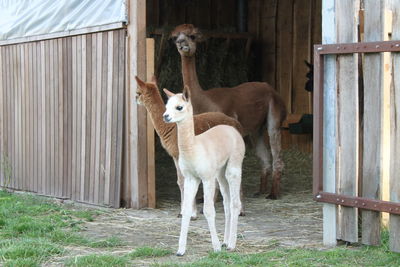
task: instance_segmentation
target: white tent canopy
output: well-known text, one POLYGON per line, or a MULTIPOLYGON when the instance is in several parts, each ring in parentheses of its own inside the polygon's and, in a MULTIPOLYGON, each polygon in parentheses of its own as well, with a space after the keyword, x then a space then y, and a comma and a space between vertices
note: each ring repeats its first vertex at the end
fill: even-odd
POLYGON ((66 32, 99 26, 114 25, 122 25, 122 23, 127 22, 127 18, 125 0, 0 0, 0 41, 9 40, 41 35, 66 32))

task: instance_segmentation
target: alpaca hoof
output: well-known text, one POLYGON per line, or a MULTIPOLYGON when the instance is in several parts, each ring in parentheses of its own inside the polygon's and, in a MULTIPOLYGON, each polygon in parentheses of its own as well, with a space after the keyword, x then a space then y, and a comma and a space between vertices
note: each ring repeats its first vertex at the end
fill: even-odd
POLYGON ((221 246, 222 248, 226 248, 227 246, 226 242, 225 244, 224 242, 221 246))
POLYGON ((180 212, 177 216, 177 218, 182 218, 182 214, 180 212))
POLYGON ((195 221, 199 218, 197 216, 191 216, 191 221, 195 221))
POLYGON ((245 211, 241 211, 239 215, 240 216, 244 217, 245 215, 246 217, 245 211))
POLYGON ((266 199, 277 200, 278 198, 278 196, 274 194, 268 194, 270 195, 266 196, 266 199))
POLYGON ((180 257, 184 255, 184 252, 178 252, 177 251, 176 256, 180 257))

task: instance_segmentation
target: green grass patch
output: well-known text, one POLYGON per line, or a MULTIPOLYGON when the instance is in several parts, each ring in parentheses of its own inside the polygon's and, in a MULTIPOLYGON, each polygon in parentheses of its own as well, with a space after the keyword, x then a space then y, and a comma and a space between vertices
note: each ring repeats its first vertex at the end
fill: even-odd
POLYGON ((173 252, 170 250, 158 248, 146 247, 139 247, 129 254, 129 255, 131 258, 150 257, 161 257, 169 255, 171 255, 173 252))
POLYGON ((39 265, 50 257, 62 254, 64 250, 61 246, 72 245, 107 248, 121 246, 123 242, 114 237, 108 238, 104 240, 94 240, 86 238, 80 234, 81 226, 85 221, 92 221, 101 211, 88 209, 78 209, 71 206, 58 204, 48 199, 28 194, 12 194, 5 191, 0 191, 0 265, 11 266, 32 266, 39 265))
POLYGON ((305 249, 293 249, 275 248, 263 253, 252 254, 226 253, 228 252, 210 253, 208 256, 194 262, 181 264, 173 262, 162 264, 157 264, 154 266, 164 267, 168 266, 191 267, 212 267, 235 266, 239 267, 252 266, 302 266, 306 267, 311 266, 385 266, 400 266, 400 254, 387 251, 384 246, 376 247, 362 246, 357 248, 345 247, 340 247, 327 250, 305 249))
POLYGON ((62 254, 64 251, 62 247, 46 240, 38 239, 19 239, 21 240, 5 241, 0 242, 0 257, 7 265, 12 266, 34 266, 48 259, 53 256, 62 254))
POLYGON ((65 266, 84 267, 107 267, 112 266, 116 267, 121 266, 127 266, 128 262, 129 262, 129 258, 125 256, 120 256, 109 254, 104 254, 100 255, 96 254, 90 254, 92 255, 81 256, 68 259, 65 263, 65 266))

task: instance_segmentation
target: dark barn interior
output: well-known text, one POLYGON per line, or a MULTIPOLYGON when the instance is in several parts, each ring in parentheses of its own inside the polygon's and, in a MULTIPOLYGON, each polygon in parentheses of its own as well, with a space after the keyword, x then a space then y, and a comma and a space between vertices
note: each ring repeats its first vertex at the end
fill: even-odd
MULTIPOLYGON (((282 181, 283 193, 293 190, 311 190, 311 163, 312 137, 310 131, 289 132, 287 124, 298 122, 304 115, 312 114, 312 92, 306 89, 310 67, 304 62, 312 62, 313 45, 321 43, 321 0, 181 0, 148 0, 146 8, 147 12, 147 37, 155 38, 155 72, 160 88, 167 88, 178 93, 182 88, 181 61, 174 43, 169 37, 171 31, 178 25, 185 23, 193 24, 201 30, 206 37, 206 41, 199 44, 196 54, 197 72, 201 86, 205 89, 219 86, 230 87, 249 81, 264 81, 273 86, 283 98, 288 111, 288 116, 284 126, 282 141, 286 168, 282 181), (285 184, 288 179, 293 180, 293 176, 300 180, 295 183, 301 188, 290 188, 293 184, 285 184)), ((157 204, 168 199, 179 199, 179 190, 176 184, 176 173, 172 159, 166 154, 157 139, 156 144, 156 164, 157 204)), ((244 163, 243 180, 246 195, 250 196, 257 191, 259 169, 257 160, 249 150, 244 163)))

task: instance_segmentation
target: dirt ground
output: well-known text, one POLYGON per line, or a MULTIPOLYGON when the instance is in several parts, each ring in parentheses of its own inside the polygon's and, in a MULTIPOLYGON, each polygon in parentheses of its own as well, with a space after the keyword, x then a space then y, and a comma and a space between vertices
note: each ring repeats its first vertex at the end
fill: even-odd
MULTIPOLYGON (((246 216, 239 218, 237 251, 243 253, 253 253, 265 251, 269 248, 278 246, 287 247, 322 247, 322 205, 313 201, 311 191, 312 186, 311 175, 311 155, 292 150, 283 152, 286 168, 282 181, 283 197, 278 200, 265 199, 265 195, 256 198, 252 195, 257 191, 259 182, 258 177, 259 170, 257 160, 251 155, 246 156, 243 169, 243 185, 246 196, 245 200, 246 216)), ((140 210, 122 209, 107 209, 93 222, 86 223, 83 234, 90 237, 103 238, 115 236, 123 240, 127 245, 122 248, 112 249, 112 253, 125 253, 137 247, 146 246, 165 248, 173 251, 177 250, 180 227, 180 220, 177 216, 179 212, 179 191, 176 183, 175 172, 172 161, 163 153, 157 152, 157 209, 144 209, 140 210)), ((155 261, 177 261, 181 262, 192 261, 206 255, 212 249, 207 223, 203 215, 199 213, 199 218, 190 224, 186 256, 178 258, 174 255, 159 259, 145 259, 137 264, 146 266, 155 261)), ((216 205, 217 219, 217 228, 221 241, 223 232, 224 220, 222 201, 218 201, 216 205)), ((68 256, 103 252, 96 249, 70 248, 71 252, 68 256)), ((197 204, 199 210, 202 204, 197 204)))

